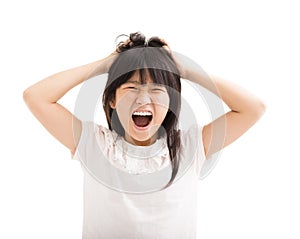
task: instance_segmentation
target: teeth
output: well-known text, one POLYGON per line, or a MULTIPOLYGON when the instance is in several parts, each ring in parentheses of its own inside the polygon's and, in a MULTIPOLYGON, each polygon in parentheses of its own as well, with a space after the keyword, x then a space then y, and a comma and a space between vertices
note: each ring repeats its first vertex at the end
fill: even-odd
POLYGON ((133 114, 133 115, 138 116, 152 116, 152 113, 151 112, 143 111, 135 111, 133 114))

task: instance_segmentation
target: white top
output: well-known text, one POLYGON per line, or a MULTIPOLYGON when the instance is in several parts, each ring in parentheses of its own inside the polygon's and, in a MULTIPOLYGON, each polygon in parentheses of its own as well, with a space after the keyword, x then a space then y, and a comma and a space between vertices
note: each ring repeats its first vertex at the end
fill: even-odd
POLYGON ((199 178, 204 178, 216 163, 215 159, 205 159, 202 141, 202 128, 195 126, 186 131, 181 131, 181 145, 179 156, 181 161, 179 171, 174 183, 166 189, 161 189, 169 180, 171 169, 168 151, 165 138, 158 139, 155 143, 149 146, 136 146, 129 143, 115 133, 102 126, 97 125, 92 122, 83 122, 81 137, 73 158, 80 161, 84 174, 84 208, 83 239, 98 239, 103 238, 108 239, 112 238, 149 239, 161 238, 166 239, 196 239, 197 225, 197 184, 199 178))

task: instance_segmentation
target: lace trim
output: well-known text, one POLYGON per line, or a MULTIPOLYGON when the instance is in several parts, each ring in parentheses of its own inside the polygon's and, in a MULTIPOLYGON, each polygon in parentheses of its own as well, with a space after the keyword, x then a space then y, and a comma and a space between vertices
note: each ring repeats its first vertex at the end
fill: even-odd
POLYGON ((104 154, 106 158, 113 166, 130 174, 147 174, 155 172, 160 170, 170 165, 170 161, 168 148, 166 142, 165 138, 158 139, 153 145, 144 147, 138 146, 130 145, 121 137, 115 132, 103 127, 102 126, 99 133, 104 133, 104 140, 105 144, 102 149, 104 154), (153 150, 149 153, 148 149, 153 150))

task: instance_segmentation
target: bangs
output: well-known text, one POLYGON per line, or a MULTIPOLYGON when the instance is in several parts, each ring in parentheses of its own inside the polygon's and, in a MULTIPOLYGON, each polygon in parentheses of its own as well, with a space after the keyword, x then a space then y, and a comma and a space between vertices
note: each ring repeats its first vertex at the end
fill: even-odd
POLYGON ((154 82, 153 83, 159 84, 173 88, 179 91, 178 86, 180 86, 180 77, 178 74, 164 70, 156 68, 155 69, 151 68, 147 69, 146 69, 149 74, 150 79, 154 82))
POLYGON ((138 70, 139 72, 141 83, 145 83, 148 70, 150 76, 155 83, 162 84, 173 87, 168 83, 175 79, 180 79, 180 74, 176 65, 170 54, 166 50, 159 48, 153 48, 137 48, 128 50, 124 52, 120 53, 110 68, 109 73, 109 83, 112 83, 112 81, 116 80, 120 81, 121 77, 122 79, 121 84, 126 82, 125 79, 128 80, 132 76, 134 72, 138 70))
MULTIPOLYGON (((150 81, 149 80, 153 83, 165 86, 173 87, 171 86, 175 84, 172 84, 173 81, 177 81, 181 78, 178 75, 171 72, 167 72, 167 71, 161 69, 147 68, 143 68, 132 72, 122 79, 126 78, 128 80, 127 81, 132 77, 135 72, 138 72, 139 76, 139 82, 142 84, 146 84, 150 81)), ((121 83, 120 81, 121 84, 126 83, 126 81, 124 82, 123 83, 124 79, 121 83)))

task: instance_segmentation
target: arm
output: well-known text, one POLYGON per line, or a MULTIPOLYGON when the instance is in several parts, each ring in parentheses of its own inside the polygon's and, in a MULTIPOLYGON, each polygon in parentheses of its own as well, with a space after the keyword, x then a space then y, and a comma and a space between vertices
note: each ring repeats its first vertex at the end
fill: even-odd
POLYGON ((243 88, 233 83, 217 77, 208 77, 201 73, 201 71, 191 64, 185 64, 185 66, 181 65, 179 67, 180 71, 182 74, 183 78, 187 79, 204 87, 219 97, 231 110, 210 123, 204 126, 202 134, 203 142, 206 156, 212 155, 233 142, 248 130, 263 114, 265 110, 265 106, 261 100, 243 88))
POLYGON ((81 133, 81 121, 65 108, 57 102, 57 101, 70 90, 92 76, 108 72, 108 66, 112 61, 114 53, 108 57, 98 61, 61 72, 48 77, 27 88, 23 93, 24 100, 33 114, 50 133, 64 145, 71 150, 72 154, 74 153, 81 133))
POLYGON ((219 92, 219 96, 225 103, 230 109, 230 111, 216 119, 210 123, 204 126, 203 131, 203 142, 206 155, 210 155, 220 150, 233 142, 248 130, 251 126, 255 124, 263 114, 265 110, 265 106, 261 100, 252 94, 241 87, 235 84, 216 77, 211 78, 219 92), (224 127, 224 122, 226 123, 225 130, 219 127, 224 127), (218 135, 218 130, 224 131, 218 135), (220 143, 223 141, 223 144, 220 143), (220 138, 221 136, 223 140, 220 138))

